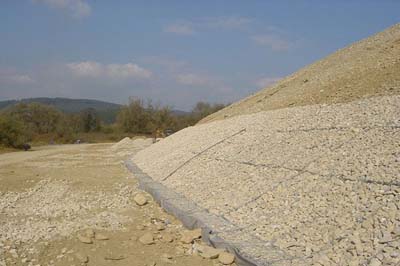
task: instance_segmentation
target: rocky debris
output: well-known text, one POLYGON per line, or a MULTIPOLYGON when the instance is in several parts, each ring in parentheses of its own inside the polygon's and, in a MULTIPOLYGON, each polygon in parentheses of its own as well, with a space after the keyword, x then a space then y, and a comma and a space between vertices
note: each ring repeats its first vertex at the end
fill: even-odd
POLYGON ((148 202, 146 197, 141 193, 140 193, 138 194, 134 197, 134 199, 135 203, 139 206, 143 206, 147 204, 147 202, 148 202))
POLYGON ((134 188, 118 183, 114 185, 114 191, 101 191, 85 192, 84 196, 81 191, 77 190, 68 182, 64 180, 59 181, 53 180, 45 179, 40 181, 33 187, 21 192, 8 192, 0 195, 0 212, 7 217, 27 216, 26 220, 2 219, 3 224, 0 227, 0 236, 15 241, 19 240, 25 242, 32 241, 47 240, 59 235, 68 235, 81 230, 86 227, 91 226, 103 229, 121 229, 123 224, 129 221, 130 217, 118 213, 118 212, 132 205, 132 197, 134 188), (98 213, 99 209, 108 209, 98 213))
POLYGON ((220 252, 218 258, 219 262, 223 264, 224 265, 229 265, 233 263, 234 263, 235 259, 235 256, 227 252, 220 252))
MULTIPOLYGON (((196 126, 176 133, 163 141, 140 152, 134 158, 134 162, 155 180, 205 209, 213 215, 229 221, 242 230, 229 230, 225 235, 232 236, 233 241, 240 239, 246 242, 251 236, 267 243, 273 240, 275 246, 290 257, 301 258, 290 263, 294 266, 322 263, 334 265, 345 265, 349 262, 361 265, 368 265, 374 256, 384 265, 395 265, 400 262, 394 253, 398 248, 400 238, 398 234, 400 223, 399 154, 400 132, 400 95, 368 98, 345 104, 323 106, 319 105, 283 109, 240 116, 234 118, 196 126), (171 173, 188 160, 186 165, 164 180, 166 173, 171 173), (323 252, 325 257, 317 258, 323 252), (201 154, 193 159, 193 154, 201 154)), ((260 245, 256 255, 260 257, 268 255, 260 245)), ((220 232, 229 226, 223 225, 213 230, 220 232)), ((214 227, 213 220, 208 226, 214 227)), ((189 238, 185 243, 192 243, 189 238)))
POLYGON ((187 231, 183 233, 182 232, 181 242, 185 244, 188 244, 193 243, 194 240, 202 238, 201 237, 201 228, 198 228, 198 229, 187 231))
POLYGON ((140 242, 145 245, 149 245, 154 244, 154 237, 152 233, 146 233, 143 235, 138 239, 139 241, 140 242))
MULTIPOLYGON (((127 174, 120 162, 121 158, 113 153, 106 156, 97 147, 103 147, 108 150, 108 146, 101 144, 96 144, 73 153, 55 154, 53 159, 45 158, 35 158, 26 162, 46 173, 46 179, 33 184, 27 189, 22 189, 18 192, 0 192, 0 266, 13 265, 39 266, 101 264, 124 264, 124 261, 116 261, 126 258, 132 248, 136 248, 135 252, 154 251, 143 263, 158 259, 160 264, 169 264, 174 265, 175 249, 180 243, 168 244, 175 239, 179 239, 179 235, 182 225, 172 219, 157 206, 152 204, 144 208, 137 208, 133 202, 133 198, 139 191, 133 178, 126 179, 127 174), (154 235, 153 241, 158 245, 153 248, 139 244, 137 235, 141 236, 150 230, 154 235), (165 262, 160 259, 163 252, 169 252, 172 256, 168 255, 165 262), (146 231, 135 231, 136 224, 141 224, 140 229, 146 231), (110 169, 109 164, 117 164, 117 168, 110 169), (60 164, 64 164, 62 171, 58 171, 60 164), (99 242, 110 237, 112 241, 99 242), (159 252, 157 246, 163 246, 159 252), (82 244, 92 242, 91 245, 82 244), (98 164, 104 164, 103 168, 98 164)), ((194 265, 198 257, 186 258, 188 265, 194 265)), ((9 172, 0 166, 1 189, 5 171, 9 172)), ((22 168, 30 168, 24 163, 22 168)), ((201 265, 209 264, 205 262, 201 265)))

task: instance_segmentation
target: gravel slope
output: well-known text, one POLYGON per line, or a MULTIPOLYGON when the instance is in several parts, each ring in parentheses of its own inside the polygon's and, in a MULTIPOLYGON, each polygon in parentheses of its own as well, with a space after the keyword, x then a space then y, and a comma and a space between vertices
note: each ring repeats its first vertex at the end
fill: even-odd
POLYGON ((397 24, 386 30, 364 40, 355 43, 330 55, 323 59, 303 68, 272 86, 264 89, 205 118, 198 123, 203 123, 239 115, 283 108, 316 104, 328 104, 349 102, 366 97, 400 94, 400 24, 397 24))
MULTIPOLYGON (((248 235, 253 235, 282 250, 288 259, 272 265, 399 265, 400 258, 400 96, 383 96, 365 99, 345 104, 327 105, 316 105, 261 112, 208 123, 185 129, 136 154, 133 160, 145 172, 158 181, 215 214, 240 227, 243 240, 248 235)), ((220 232, 221 236, 229 238, 229 232, 220 232)), ((271 261, 269 257, 264 257, 265 261, 271 261)))

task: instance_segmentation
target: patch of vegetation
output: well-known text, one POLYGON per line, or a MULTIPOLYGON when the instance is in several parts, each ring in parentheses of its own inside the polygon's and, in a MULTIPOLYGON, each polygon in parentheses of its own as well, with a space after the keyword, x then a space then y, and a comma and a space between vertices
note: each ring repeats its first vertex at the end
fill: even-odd
POLYGON ((153 105, 150 101, 146 103, 142 99, 132 98, 129 104, 120 108, 117 114, 116 122, 112 124, 105 123, 95 108, 87 108, 82 110, 78 113, 69 113, 63 112, 53 106, 34 102, 30 103, 19 103, 11 105, 0 112, 0 147, 17 148, 21 149, 23 144, 28 143, 38 144, 61 143, 73 143, 78 140, 91 143, 96 142, 114 142, 128 136, 131 137, 139 135, 155 136, 157 132, 163 132, 167 130, 174 132, 186 127, 194 125, 202 118, 224 107, 225 105, 200 102, 193 108, 192 112, 178 114, 170 108, 166 106, 153 105))

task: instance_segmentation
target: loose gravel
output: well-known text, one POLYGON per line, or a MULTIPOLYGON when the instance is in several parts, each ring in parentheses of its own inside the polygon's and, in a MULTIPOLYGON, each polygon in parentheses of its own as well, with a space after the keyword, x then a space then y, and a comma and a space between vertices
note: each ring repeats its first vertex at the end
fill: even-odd
MULTIPOLYGON (((330 105, 316 105, 267 111, 204 124, 185 129, 138 153, 132 161, 155 180, 172 189, 204 208, 241 228, 240 234, 244 240, 250 234, 285 252, 286 261, 275 261, 276 265, 399 265, 400 258, 400 96, 384 96, 370 98, 344 104, 330 105)), ((261 250, 253 252, 262 254, 261 250)))

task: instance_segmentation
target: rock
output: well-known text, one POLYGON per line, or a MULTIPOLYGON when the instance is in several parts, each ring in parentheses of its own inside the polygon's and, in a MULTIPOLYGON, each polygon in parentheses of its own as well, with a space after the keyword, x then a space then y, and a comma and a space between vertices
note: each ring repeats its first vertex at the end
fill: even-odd
POLYGON ((80 261, 78 262, 84 263, 88 263, 89 261, 89 257, 86 255, 78 252, 78 253, 75 254, 75 257, 80 261))
POLYGON ((99 233, 95 235, 95 239, 98 240, 103 241, 104 240, 108 240, 109 238, 109 237, 103 234, 99 233))
POLYGON ((136 225, 136 229, 142 231, 146 228, 142 225, 138 225, 137 227, 136 225))
POLYGON ((84 236, 85 236, 89 238, 93 238, 95 237, 95 233, 93 229, 88 229, 86 230, 85 231, 84 236))
POLYGON ((175 249, 177 255, 184 255, 185 253, 185 249, 183 247, 179 246, 178 245, 175 249))
POLYGON ((367 265, 372 266, 380 266, 382 264, 378 259, 374 258, 373 258, 369 261, 371 262, 367 265))
POLYGON ((147 233, 145 234, 139 238, 139 242, 140 242, 145 245, 149 245, 154 244, 154 238, 152 234, 151 233, 147 233))
POLYGON ((193 230, 190 231, 187 231, 182 234, 181 242, 187 244, 193 243, 194 240, 197 239, 201 238, 201 228, 193 230))
POLYGON ((165 233, 161 235, 161 238, 163 242, 169 243, 173 242, 174 238, 173 235, 172 235, 169 233, 165 233))
POLYGON ((223 264, 224 265, 228 265, 232 264, 235 260, 235 259, 234 255, 231 254, 227 252, 221 252, 218 257, 219 262, 223 264))
POLYGON ((143 206, 147 204, 147 202, 148 202, 146 198, 143 194, 139 193, 140 194, 137 194, 134 198, 135 203, 139 206, 143 206))
POLYGON ((79 235, 78 236, 78 240, 83 243, 87 244, 91 244, 93 243, 92 239, 85 236, 79 235))
POLYGON ((388 242, 392 241, 392 237, 390 232, 385 231, 385 232, 382 233, 382 237, 380 238, 379 243, 383 244, 388 242))
POLYGON ((195 245, 195 250, 197 250, 197 251, 201 257, 208 259, 214 259, 218 258, 219 255, 222 251, 218 249, 216 249, 212 247, 205 245, 197 244, 199 245, 195 245))
POLYGON ((117 254, 119 255, 113 254, 109 254, 104 257, 105 260, 109 260, 116 261, 126 259, 127 257, 123 255, 117 254))
POLYGON ((156 228, 158 231, 162 231, 165 230, 165 225, 163 224, 158 224, 157 223, 156 228))

